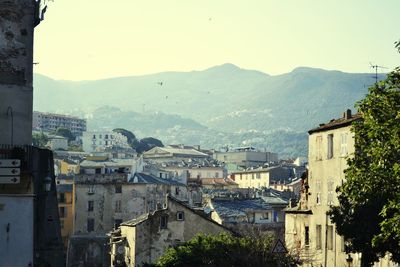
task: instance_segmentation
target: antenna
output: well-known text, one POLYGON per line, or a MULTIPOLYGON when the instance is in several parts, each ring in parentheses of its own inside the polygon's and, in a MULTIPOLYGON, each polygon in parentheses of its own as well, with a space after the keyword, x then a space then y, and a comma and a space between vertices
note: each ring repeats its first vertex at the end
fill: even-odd
POLYGON ((376 84, 378 83, 378 71, 379 67, 381 69, 389 69, 386 67, 377 65, 373 65, 370 61, 369 65, 370 63, 371 68, 375 69, 375 76, 372 77, 375 78, 376 84))

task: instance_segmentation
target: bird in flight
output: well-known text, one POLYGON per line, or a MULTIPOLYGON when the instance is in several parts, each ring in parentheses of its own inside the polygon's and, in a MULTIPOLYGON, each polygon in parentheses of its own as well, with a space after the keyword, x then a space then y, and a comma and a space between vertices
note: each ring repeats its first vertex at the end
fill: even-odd
POLYGON ((162 80, 161 82, 156 83, 161 86, 163 85, 163 84, 162 80))

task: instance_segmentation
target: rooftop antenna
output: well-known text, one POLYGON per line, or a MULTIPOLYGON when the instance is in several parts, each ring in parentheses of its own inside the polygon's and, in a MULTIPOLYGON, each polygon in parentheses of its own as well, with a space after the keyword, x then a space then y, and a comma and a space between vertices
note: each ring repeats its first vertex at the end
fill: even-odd
POLYGON ((372 77, 374 77, 376 82, 375 82, 377 85, 378 81, 378 71, 379 67, 381 69, 389 69, 386 67, 377 65, 373 65, 370 61, 369 65, 370 63, 371 68, 375 69, 375 76, 372 77))

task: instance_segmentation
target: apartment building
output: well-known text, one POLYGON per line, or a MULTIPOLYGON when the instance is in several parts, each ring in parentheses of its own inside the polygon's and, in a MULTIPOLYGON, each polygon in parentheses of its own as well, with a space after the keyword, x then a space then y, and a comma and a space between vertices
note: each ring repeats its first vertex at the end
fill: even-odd
POLYGON ((88 131, 83 133, 82 140, 82 147, 84 151, 89 153, 92 152, 103 152, 109 148, 114 147, 125 149, 130 149, 127 139, 127 137, 119 133, 111 131, 88 131))
POLYGON ((86 120, 73 116, 64 115, 60 114, 48 113, 34 111, 33 114, 32 128, 36 131, 50 132, 54 132, 59 128, 65 128, 70 130, 74 136, 82 136, 82 134, 86 129, 86 120))

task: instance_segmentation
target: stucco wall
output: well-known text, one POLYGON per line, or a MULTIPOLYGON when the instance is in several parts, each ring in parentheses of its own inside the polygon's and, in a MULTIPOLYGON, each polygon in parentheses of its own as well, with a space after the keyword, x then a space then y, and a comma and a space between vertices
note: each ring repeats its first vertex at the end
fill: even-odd
POLYGON ((32 112, 33 96, 32 77, 33 55, 33 37, 35 22, 35 1, 19 0, 7 1, 9 0, 0 0, 0 101, 0 133, 0 143, 7 144, 26 144, 30 145, 32 142, 32 112))

